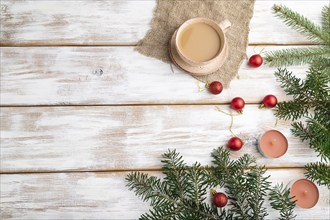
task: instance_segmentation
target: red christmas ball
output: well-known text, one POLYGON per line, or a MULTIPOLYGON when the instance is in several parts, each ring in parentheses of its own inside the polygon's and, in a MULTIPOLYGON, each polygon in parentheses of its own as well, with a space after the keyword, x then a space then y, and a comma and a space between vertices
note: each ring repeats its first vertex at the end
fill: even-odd
POLYGON ((236 151, 240 150, 244 144, 242 140, 240 138, 236 137, 232 137, 231 140, 230 138, 227 144, 230 149, 236 151))
POLYGON ((254 68, 261 66, 263 62, 263 57, 262 59, 261 55, 257 54, 254 55, 249 58, 249 65, 252 67, 256 67, 254 68))
POLYGON ((212 82, 209 86, 209 90, 211 93, 216 95, 221 93, 223 89, 223 85, 218 81, 216 81, 212 82))
POLYGON ((277 100, 276 96, 272 95, 268 95, 264 97, 262 105, 268 108, 272 108, 276 106, 277 104, 277 100))
POLYGON ((245 104, 244 100, 242 98, 238 97, 237 97, 233 99, 232 98, 231 104, 231 108, 237 111, 242 111, 243 107, 244 109, 245 104))
POLYGON ((227 196, 223 193, 218 192, 214 194, 213 197, 213 204, 218 207, 222 207, 226 206, 226 205, 228 201, 228 200, 227 196))

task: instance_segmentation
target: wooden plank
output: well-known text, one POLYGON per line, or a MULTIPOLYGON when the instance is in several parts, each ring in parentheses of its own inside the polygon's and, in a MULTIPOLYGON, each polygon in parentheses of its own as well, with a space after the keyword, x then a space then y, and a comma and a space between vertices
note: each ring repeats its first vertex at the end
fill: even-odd
MULTIPOLYGON (((136 219, 143 213, 149 210, 149 204, 141 201, 130 191, 125 187, 125 177, 128 173, 62 173, 58 174, 23 174, 1 175, 1 212, 0 217, 3 219, 117 219, 136 219)), ((329 216, 329 190, 325 187, 319 187, 320 197, 318 204, 313 209, 304 209, 296 208, 297 219, 321 219, 323 220, 329 216)), ((273 184, 283 182, 286 184, 290 181, 303 178, 303 169, 291 169, 289 170, 270 170, 266 173, 271 175, 271 180, 273 184)), ((268 203, 266 203, 270 214, 266 219, 278 219, 278 213, 270 209, 268 203)), ((161 176, 159 172, 151 172, 148 174, 161 176)))
MULTIPOLYGON (((84 171, 148 169, 157 169, 161 168, 160 155, 171 149, 176 149, 181 152, 189 162, 194 162, 198 158, 204 165, 211 162, 210 154, 213 149, 226 144, 232 135, 229 130, 231 117, 215 110, 214 106, 149 106, 85 107, 40 107, 18 108, 6 107, 1 109, 1 172, 38 172, 75 170, 84 171)), ((276 129, 281 131, 287 136, 289 143, 289 149, 286 155, 277 159, 270 159, 262 157, 256 149, 256 138, 267 130, 274 129, 276 119, 271 110, 260 110, 257 105, 250 105, 245 108, 243 115, 234 117, 233 131, 246 142, 246 146, 241 151, 232 153, 233 158, 248 152, 258 158, 258 162, 269 167, 301 167, 307 163, 320 160, 309 146, 291 135, 289 122, 280 121, 276 129)), ((223 110, 228 111, 228 106, 221 106, 223 110)))
MULTIPOLYGON (((246 60, 241 66, 237 79, 233 80, 229 89, 224 90, 221 95, 215 96, 207 92, 198 92, 197 80, 174 67, 174 74, 169 65, 158 60, 146 57, 138 53, 131 47, 12 47, 8 48, 1 48, 1 98, 0 103, 7 106, 28 105, 94 105, 141 104, 185 104, 228 103, 233 97, 242 96, 247 103, 259 103, 266 94, 275 94, 280 101, 288 99, 273 75, 275 69, 264 65, 258 69, 249 67, 246 60)), ((246 53, 250 56, 262 50, 269 51, 288 47, 250 47, 246 53)), ((306 66, 289 67, 299 76, 305 76, 306 66)))
MULTIPOLYGON (((46 0, 40 1, 25 1, 1 0, 1 45, 93 45, 136 44, 136 42, 143 38, 145 34, 149 29, 149 25, 152 18, 152 13, 156 3, 154 0, 146 1, 127 0, 87 1, 69 1, 71 0, 59 1, 46 0)), ((251 44, 307 44, 311 42, 286 26, 271 13, 271 8, 275 3, 286 5, 296 11, 303 14, 314 22, 320 23, 320 14, 322 6, 328 4, 327 0, 309 1, 266 1, 258 0, 255 5, 255 12, 250 27, 251 31, 249 38, 251 44)))

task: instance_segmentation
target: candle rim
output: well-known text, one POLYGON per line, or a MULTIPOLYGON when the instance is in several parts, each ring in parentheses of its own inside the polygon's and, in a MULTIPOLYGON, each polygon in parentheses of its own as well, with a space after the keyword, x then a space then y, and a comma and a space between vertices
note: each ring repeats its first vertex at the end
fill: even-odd
POLYGON ((313 208, 318 203, 320 196, 319 190, 317 186, 317 184, 310 180, 305 178, 303 178, 295 180, 292 184, 289 185, 291 185, 290 190, 290 196, 293 197, 293 201, 294 200, 297 207, 305 209, 313 208), (299 181, 306 181, 310 183, 315 187, 317 194, 317 199, 315 203, 314 205, 313 203, 313 206, 307 208, 299 206, 296 199, 292 193, 292 188, 295 183, 299 181))

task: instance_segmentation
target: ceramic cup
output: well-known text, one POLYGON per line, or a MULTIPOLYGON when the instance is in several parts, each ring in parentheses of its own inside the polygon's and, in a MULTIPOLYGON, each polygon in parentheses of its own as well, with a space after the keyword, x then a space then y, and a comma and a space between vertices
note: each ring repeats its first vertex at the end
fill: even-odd
POLYGON ((229 28, 232 24, 227 20, 222 21, 218 24, 214 21, 210 19, 198 17, 188 20, 181 25, 174 34, 171 41, 171 47, 172 51, 170 51, 172 60, 179 66, 186 71, 195 75, 206 75, 216 71, 222 66, 227 57, 228 51, 228 45, 225 33, 229 28), (185 56, 179 47, 179 41, 182 33, 187 27, 197 23, 203 23, 208 25, 212 27, 217 33, 219 37, 220 41, 220 48, 216 55, 212 59, 205 61, 199 61, 193 60, 185 56))
POLYGON ((191 65, 196 66, 206 65, 213 62, 214 61, 220 57, 224 57, 224 49, 227 45, 226 36, 225 38, 225 33, 231 25, 231 23, 227 20, 225 20, 219 24, 216 23, 212 20, 205 18, 195 18, 188 20, 185 22, 178 28, 175 40, 175 47, 179 55, 183 60, 191 65), (183 54, 180 49, 178 45, 179 45, 179 40, 181 36, 182 31, 186 28, 191 25, 195 24, 198 23, 205 23, 212 27, 218 34, 220 38, 221 46, 220 44, 220 49, 214 58, 207 61, 201 62, 195 61, 190 59, 183 54))

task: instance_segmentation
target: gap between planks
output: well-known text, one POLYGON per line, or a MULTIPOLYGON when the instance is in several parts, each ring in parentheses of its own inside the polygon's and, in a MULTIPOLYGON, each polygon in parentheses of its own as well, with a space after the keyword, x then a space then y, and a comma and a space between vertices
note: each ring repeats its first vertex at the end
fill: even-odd
MULTIPOLYGON (((14 43, 0 42, 0 47, 103 47, 107 46, 116 47, 132 47, 137 46, 137 43, 98 43, 82 43, 62 42, 56 43, 46 42, 35 43, 31 42, 24 42, 18 43, 20 42, 14 43)), ((271 43, 262 42, 258 43, 249 43, 248 46, 313 46, 318 45, 318 44, 311 42, 301 43, 301 42, 285 44, 286 43, 271 43)))
MULTIPOLYGON (((88 170, 75 170, 55 171, 42 170, 30 171, 21 171, 17 172, 13 171, 5 172, 7 171, 2 171, 1 170, 0 175, 9 175, 14 174, 12 175, 21 174, 42 174, 71 173, 116 173, 135 172, 137 171, 142 172, 160 172, 164 171, 160 168, 140 168, 138 169, 108 169, 88 170)), ((271 167, 266 167, 267 170, 289 170, 302 169, 305 167, 286 167, 288 166, 282 167, 275 167, 269 166, 271 167)))
MULTIPOLYGON (((231 101, 226 101, 228 102, 214 103, 189 103, 191 102, 183 103, 147 103, 133 104, 135 103, 129 104, 68 104, 64 104, 44 105, 0 105, 1 108, 39 108, 60 107, 120 107, 149 106, 204 106, 225 105, 229 105, 231 101)), ((255 101, 257 102, 245 102, 245 105, 257 105, 261 104, 261 100, 260 102, 255 101)))

